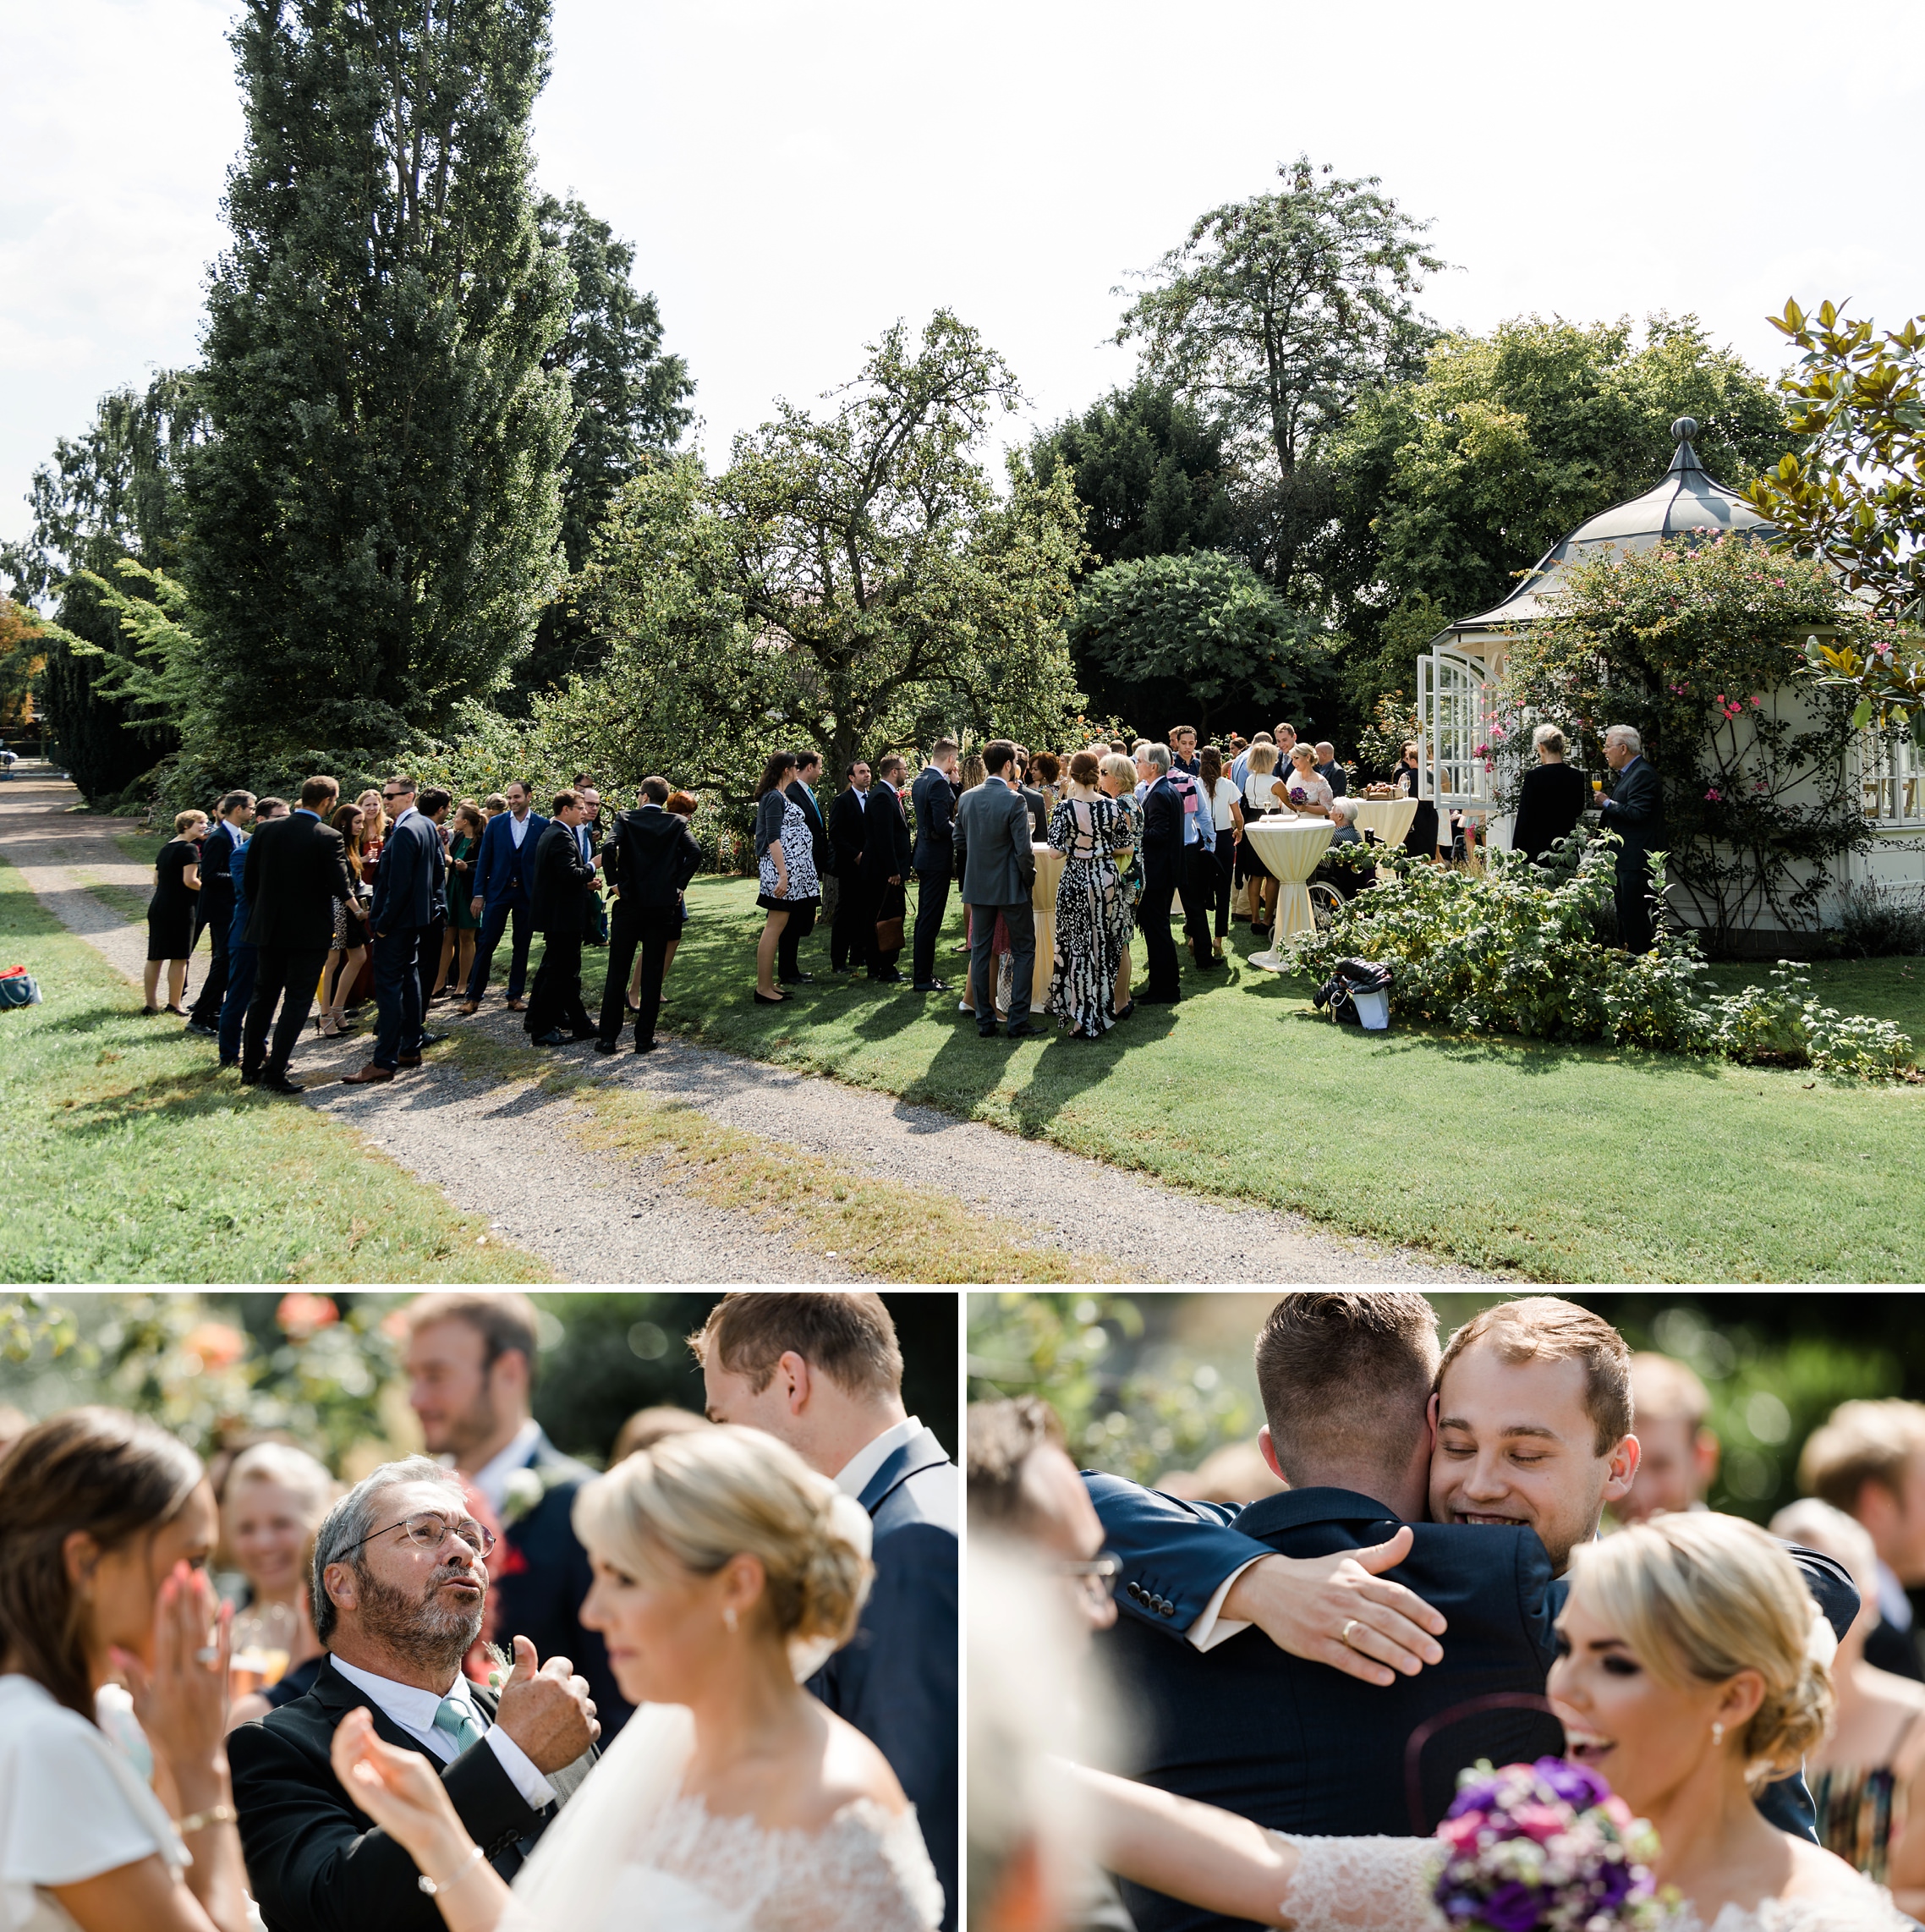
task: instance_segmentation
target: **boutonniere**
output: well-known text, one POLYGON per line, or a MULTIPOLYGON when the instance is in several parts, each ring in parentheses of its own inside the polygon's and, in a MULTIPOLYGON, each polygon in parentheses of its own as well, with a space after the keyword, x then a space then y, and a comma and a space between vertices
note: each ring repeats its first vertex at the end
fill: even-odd
POLYGON ((488 1686, 498 1697, 514 1668, 513 1660, 496 1644, 491 1643, 484 1646, 491 1666, 487 1679, 488 1686))
POLYGON ((501 1515, 504 1529, 516 1522, 540 1503, 547 1490, 540 1471, 531 1467, 524 1467, 513 1472, 508 1478, 501 1515))

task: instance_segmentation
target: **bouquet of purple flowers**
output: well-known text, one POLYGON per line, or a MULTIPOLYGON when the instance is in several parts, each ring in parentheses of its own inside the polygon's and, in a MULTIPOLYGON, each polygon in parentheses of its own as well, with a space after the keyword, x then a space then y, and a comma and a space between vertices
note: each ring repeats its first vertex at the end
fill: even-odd
POLYGON ((1301 806, 1307 802, 1308 793, 1303 787, 1299 786, 1290 788, 1287 793, 1288 799, 1294 804, 1301 806))
POLYGON ((1450 1924, 1467 1932, 1649 1932, 1661 1911, 1648 1863, 1658 1850, 1655 1834, 1593 1771, 1565 1758, 1549 1756, 1494 1770, 1488 1759, 1460 1774, 1458 1794, 1435 1835, 1448 1852, 1434 1892, 1434 1902, 1450 1924))

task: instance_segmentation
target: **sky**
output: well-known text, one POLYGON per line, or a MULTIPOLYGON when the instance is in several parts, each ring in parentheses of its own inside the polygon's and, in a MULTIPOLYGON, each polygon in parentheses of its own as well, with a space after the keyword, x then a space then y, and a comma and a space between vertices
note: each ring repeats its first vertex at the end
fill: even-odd
MULTIPOLYGON (((658 295, 668 345, 690 363, 703 450, 713 464, 782 397, 804 404, 858 373, 864 346, 898 316, 917 326, 943 305, 979 328, 1015 369, 1028 402, 1003 441, 1075 412, 1133 374, 1134 354, 1111 340, 1131 274, 1150 268, 1206 209, 1274 189, 1277 166, 1303 151, 1346 176, 1376 175, 1453 268, 1431 280, 1419 305, 1443 325, 1478 330, 1529 311, 1581 321, 1688 311, 1761 369, 1788 360, 1767 315, 1830 296, 1885 324, 1925 310, 1925 208, 1905 159, 1925 118, 1925 3, 1866 0, 1845 17, 1769 0, 1735 8, 1622 4, 1186 4, 721 0, 554 0, 554 69, 534 122, 539 185, 574 193, 637 246, 637 280, 658 295)), ((0 70, 7 74, 8 160, 0 172, 0 539, 25 534, 25 490, 58 436, 84 429, 101 392, 196 355, 206 270, 224 241, 219 200, 243 132, 227 35, 233 0, 0 0, 0 70)))

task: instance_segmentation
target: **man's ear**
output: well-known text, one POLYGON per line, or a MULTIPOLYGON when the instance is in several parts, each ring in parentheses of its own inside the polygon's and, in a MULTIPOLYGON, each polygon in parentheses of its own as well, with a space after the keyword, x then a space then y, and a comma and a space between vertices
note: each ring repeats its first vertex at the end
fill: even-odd
POLYGON ((489 1380, 494 1391, 517 1398, 525 1407, 531 1391, 532 1376, 531 1365, 526 1355, 517 1348, 505 1351, 496 1358, 489 1372, 489 1380))
POLYGON ((1270 1428, 1267 1423, 1260 1427, 1257 1441, 1260 1452, 1268 1468, 1287 1489, 1290 1485, 1288 1479, 1281 1468, 1275 1448, 1270 1428))
POLYGON ((1620 1500, 1631 1490, 1641 1458, 1641 1446, 1634 1435, 1627 1434, 1612 1449, 1608 1457, 1608 1473, 1604 1491, 1604 1501, 1610 1503, 1620 1500))
POLYGON ((791 1415, 798 1415, 807 1407, 812 1392, 812 1373, 808 1361, 797 1352, 786 1350, 779 1358, 775 1373, 777 1382, 785 1388, 787 1409, 791 1415))
POLYGON ((358 1607, 357 1580, 352 1565, 343 1562, 330 1564, 324 1569, 322 1578, 324 1591, 337 1611, 352 1611, 358 1607))

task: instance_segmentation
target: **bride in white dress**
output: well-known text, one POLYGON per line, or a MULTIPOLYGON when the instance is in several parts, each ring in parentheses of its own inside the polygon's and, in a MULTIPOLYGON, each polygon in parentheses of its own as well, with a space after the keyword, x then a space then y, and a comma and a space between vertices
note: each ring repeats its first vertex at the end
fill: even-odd
POLYGON ((595 1571, 581 1621, 602 1634, 622 1694, 640 1706, 538 1844, 510 1893, 466 1834, 426 1759, 384 1745, 359 1712, 336 1731, 332 1761, 345 1788, 414 1858, 452 1932, 915 1932, 940 1924, 943 1897, 914 1816, 885 1759, 870 1742, 798 1686, 853 1632, 870 1578, 868 1515, 783 1445, 754 1430, 719 1427, 670 1436, 583 1489, 573 1517, 595 1571))
MULTIPOLYGON (((1548 1686, 1575 1759, 1591 1766, 1659 1836, 1654 1878, 1673 1895, 1661 1920, 1665 1932, 1901 1932, 1911 1924, 1885 1894, 1828 1851, 1772 1828, 1752 1803, 1753 1787, 1795 1769, 1830 1720, 1829 1664, 1836 1640, 1781 1546, 1753 1525, 1730 1517, 1695 1512, 1662 1516, 1574 1552, 1570 1599, 1558 1622, 1560 1650, 1548 1686)), ((1443 1848, 1430 1839, 1294 1837, 1125 1780, 1078 1770, 1073 1773, 1097 1822, 1102 1862, 1138 1883, 1232 1917, 1304 1932, 1413 1932, 1445 1924, 1431 1898, 1443 1848)))

